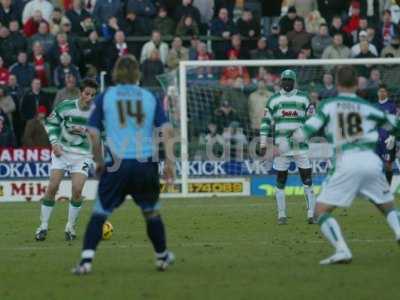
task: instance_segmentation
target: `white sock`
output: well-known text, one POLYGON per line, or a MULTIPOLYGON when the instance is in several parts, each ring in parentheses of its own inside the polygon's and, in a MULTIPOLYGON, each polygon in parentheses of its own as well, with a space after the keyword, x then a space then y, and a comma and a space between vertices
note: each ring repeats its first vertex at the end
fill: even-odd
POLYGON ((387 214, 386 218, 390 228, 392 229, 396 236, 396 239, 400 239, 400 222, 398 212, 395 210, 393 210, 387 214))
POLYGON ((350 251, 344 239, 339 225, 336 220, 332 217, 328 215, 322 215, 324 216, 320 217, 320 221, 321 231, 323 234, 337 251, 343 251, 350 252, 350 251))
POLYGON ((85 250, 83 250, 81 254, 81 258, 84 259, 88 259, 92 260, 94 258, 95 254, 95 250, 87 249, 85 250))
POLYGON ((314 193, 313 188, 312 186, 304 186, 305 198, 306 198, 307 206, 307 211, 308 209, 307 216, 308 218, 312 218, 314 216, 315 202, 315 197, 314 193))
POLYGON ((276 188, 276 198, 278 213, 278 218, 286 217, 286 209, 285 194, 284 189, 282 189, 276 188))
POLYGON ((42 202, 41 209, 40 219, 41 223, 41 229, 43 229, 47 230, 48 228, 49 219, 50 219, 54 206, 54 201, 52 205, 49 205, 49 202, 45 203, 47 204, 43 203, 42 202))
POLYGON ((74 228, 76 224, 81 208, 81 202, 79 203, 74 202, 73 204, 72 201, 69 204, 68 218, 68 222, 67 227, 68 225, 73 228, 74 228))

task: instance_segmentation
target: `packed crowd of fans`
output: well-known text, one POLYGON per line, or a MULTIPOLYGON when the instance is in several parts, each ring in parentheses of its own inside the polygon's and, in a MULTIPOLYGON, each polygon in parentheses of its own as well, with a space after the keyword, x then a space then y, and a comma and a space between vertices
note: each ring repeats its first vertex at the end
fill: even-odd
MULTIPOLYGON (((141 84, 146 87, 159 87, 157 76, 178 67, 180 60, 239 59, 285 59, 395 57, 400 57, 399 21, 400 17, 400 6, 391 0, 354 1, 342 0, 276 0, 272 1, 250 0, 73 0, 56 1, 35 0, 0 0, 0 146, 44 146, 48 144, 42 124, 45 117, 58 102, 79 95, 79 82, 84 76, 99 79, 99 74, 104 70, 108 75, 117 58, 128 53, 133 54, 141 63, 142 75, 141 84)), ((213 80, 224 86, 238 87, 265 81, 266 86, 276 79, 267 71, 262 68, 256 72, 244 68, 232 67, 221 70, 204 67, 196 71, 197 79, 213 80)), ((361 70, 364 76, 360 80, 360 85, 373 85, 377 88, 382 81, 380 69, 370 66, 361 70)), ((327 97, 335 93, 331 71, 326 67, 321 84, 325 87, 314 96, 318 98, 327 97)), ((307 73, 300 78, 308 80, 307 73)))

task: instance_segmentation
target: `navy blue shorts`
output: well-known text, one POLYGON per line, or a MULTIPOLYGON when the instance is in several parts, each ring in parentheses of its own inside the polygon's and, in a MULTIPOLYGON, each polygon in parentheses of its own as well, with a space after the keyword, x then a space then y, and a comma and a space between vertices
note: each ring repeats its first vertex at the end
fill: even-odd
POLYGON ((142 162, 132 159, 121 160, 120 167, 113 171, 108 168, 112 163, 106 164, 106 170, 100 178, 97 197, 94 209, 94 213, 106 215, 110 215, 114 209, 120 206, 124 201, 127 195, 130 195, 138 206, 145 212, 151 212, 159 208, 160 180, 159 182, 158 162, 142 162))

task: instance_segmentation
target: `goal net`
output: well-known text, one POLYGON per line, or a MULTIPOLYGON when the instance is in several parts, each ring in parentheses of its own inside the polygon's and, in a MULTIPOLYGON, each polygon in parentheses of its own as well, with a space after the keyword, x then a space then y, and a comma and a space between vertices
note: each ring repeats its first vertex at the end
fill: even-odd
MULTIPOLYGON (((394 58, 379 59, 311 60, 265 60, 189 61, 181 62, 178 71, 165 74, 159 78, 165 92, 164 105, 168 109, 169 116, 179 135, 177 150, 180 154, 178 160, 178 174, 180 185, 179 192, 186 197, 192 193, 216 194, 225 193, 232 195, 243 193, 243 185, 237 184, 241 178, 256 175, 273 174, 272 159, 261 159, 258 149, 260 124, 264 113, 264 109, 269 97, 280 90, 280 74, 287 69, 293 70, 297 77, 296 88, 308 94, 311 104, 308 113, 313 113, 323 99, 333 96, 337 93, 335 85, 335 68, 340 65, 354 65, 358 73, 358 94, 369 101, 377 102, 379 85, 383 83, 387 86, 391 99, 397 101, 400 97, 400 59, 394 58)), ((329 167, 329 158, 332 153, 329 146, 321 139, 317 138, 310 144, 310 156, 312 160, 314 172, 326 172, 329 167)), ((295 167, 289 171, 296 173, 295 167)))

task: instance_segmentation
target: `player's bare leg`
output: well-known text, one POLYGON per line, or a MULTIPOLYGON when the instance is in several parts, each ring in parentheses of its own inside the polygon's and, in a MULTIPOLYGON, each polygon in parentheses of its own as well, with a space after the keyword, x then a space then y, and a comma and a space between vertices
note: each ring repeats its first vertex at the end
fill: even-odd
POLYGON ((164 225, 160 213, 156 210, 151 211, 143 211, 143 215, 145 219, 146 223, 147 234, 152 243, 155 252, 156 258, 156 266, 159 271, 162 271, 166 270, 168 266, 174 263, 175 257, 173 253, 167 249, 166 242, 166 237, 164 225))
POLYGON ((396 241, 400 244, 400 220, 398 212, 395 208, 394 202, 388 202, 388 203, 377 205, 376 206, 382 213, 385 216, 389 226, 392 230, 394 232, 396 241))
POLYGON ((311 168, 305 169, 299 168, 299 172, 301 179, 303 183, 306 202, 307 204, 307 220, 309 224, 314 224, 315 222, 314 214, 315 206, 315 197, 312 184, 312 170, 311 168))
POLYGON ((285 191, 284 191, 287 179, 288 173, 288 171, 277 171, 276 193, 276 199, 278 215, 278 223, 279 225, 283 225, 287 224, 287 217, 286 206, 285 191))
POLYGON ((67 241, 76 239, 76 233, 75 228, 77 220, 78 219, 82 204, 82 194, 83 188, 87 179, 86 175, 82 173, 72 173, 71 176, 72 187, 71 200, 69 204, 68 217, 68 221, 65 228, 65 238, 67 241))
POLYGON ((393 173, 393 163, 390 161, 386 161, 384 165, 384 169, 385 175, 389 185, 390 186, 392 181, 393 173))
POLYGON ((318 202, 315 207, 315 211, 322 233, 325 237, 332 245, 336 250, 334 254, 326 259, 320 261, 320 265, 325 265, 343 263, 350 263, 352 259, 352 255, 350 249, 345 241, 343 236, 339 225, 335 219, 331 216, 331 212, 337 207, 318 202))
POLYGON ((41 200, 42 204, 41 205, 41 211, 40 218, 41 224, 37 230, 35 234, 35 239, 38 241, 44 241, 46 238, 48 229, 48 225, 55 203, 55 197, 58 190, 61 182, 64 176, 64 170, 56 169, 51 170, 49 184, 45 196, 41 200))

